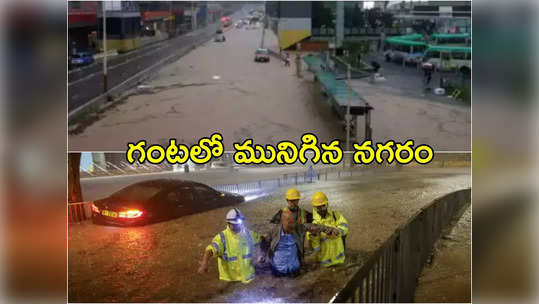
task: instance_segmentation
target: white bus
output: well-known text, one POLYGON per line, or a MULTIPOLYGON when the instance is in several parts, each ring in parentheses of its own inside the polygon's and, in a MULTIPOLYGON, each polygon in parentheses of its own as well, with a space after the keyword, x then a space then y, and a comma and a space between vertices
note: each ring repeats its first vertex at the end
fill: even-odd
POLYGON ((453 46, 434 46, 430 45, 427 49, 424 54, 425 61, 430 63, 434 65, 436 69, 443 70, 460 70, 464 67, 471 70, 471 47, 453 46))

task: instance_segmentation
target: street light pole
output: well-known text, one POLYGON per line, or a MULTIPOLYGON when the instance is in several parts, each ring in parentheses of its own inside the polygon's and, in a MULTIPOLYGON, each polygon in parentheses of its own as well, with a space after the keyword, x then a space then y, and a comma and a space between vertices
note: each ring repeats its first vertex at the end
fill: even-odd
MULTIPOLYGON (((347 86, 347 107, 345 121, 346 119, 346 152, 350 152, 350 127, 351 117, 350 112, 351 102, 350 89, 351 68, 350 64, 347 64, 347 81, 346 79, 345 83, 347 86)), ((346 154, 345 160, 343 163, 343 167, 346 167, 346 161, 349 159, 348 154, 346 154)))
POLYGON ((103 64, 103 68, 104 86, 103 84, 105 94, 108 91, 107 74, 107 47, 106 42, 107 38, 106 35, 106 3, 104 0, 102 3, 103 23, 103 47, 104 57, 103 64))
POLYGON ((196 21, 196 15, 194 11, 195 10, 194 1, 191 1, 191 19, 192 31, 194 31, 195 30, 197 26, 196 21))
POLYGON ((265 31, 265 26, 263 26, 262 35, 261 41, 260 48, 264 48, 265 31))

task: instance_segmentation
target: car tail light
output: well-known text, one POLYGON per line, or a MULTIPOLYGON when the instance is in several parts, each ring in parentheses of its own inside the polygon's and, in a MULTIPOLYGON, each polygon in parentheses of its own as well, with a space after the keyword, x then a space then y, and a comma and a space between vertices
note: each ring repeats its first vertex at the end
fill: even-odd
POLYGON ((93 203, 91 205, 91 210, 96 213, 100 213, 100 209, 93 203))
POLYGON ((137 218, 142 216, 143 214, 143 212, 137 209, 130 209, 132 210, 123 211, 119 212, 119 217, 122 218, 137 218))

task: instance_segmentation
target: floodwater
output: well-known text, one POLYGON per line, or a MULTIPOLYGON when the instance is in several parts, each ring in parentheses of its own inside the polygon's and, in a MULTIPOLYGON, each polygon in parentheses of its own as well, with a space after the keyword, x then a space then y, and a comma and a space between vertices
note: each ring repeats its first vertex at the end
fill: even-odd
POLYGON ((429 264, 425 266, 419 278, 415 296, 415 302, 425 303, 426 302, 438 302, 467 303, 471 302, 471 207, 468 207, 449 232, 445 235, 436 243, 433 256, 429 264))
MULTIPOLYGON (((218 232, 224 228, 224 217, 229 208, 225 207, 143 227, 125 228, 98 226, 87 223, 70 225, 68 236, 68 289, 70 302, 232 302, 327 302, 341 288, 372 252, 378 248, 395 229, 432 200, 445 194, 471 186, 470 168, 405 168, 401 170, 379 170, 352 177, 297 186, 302 195, 301 206, 310 209, 310 198, 315 191, 323 191, 328 195, 330 207, 341 211, 349 221, 350 233, 347 239, 346 264, 332 269, 318 269, 310 257, 306 258, 309 270, 296 279, 276 278, 267 273, 259 273, 250 284, 219 282, 216 259, 211 260, 208 274, 201 275, 196 272, 204 249, 218 232)), ((273 196, 239 205, 240 210, 245 214, 249 228, 263 234, 270 229, 268 221, 275 212, 284 205, 284 187, 273 196)))
MULTIPOLYGON (((283 140, 299 141, 304 132, 311 132, 324 142, 343 137, 342 121, 332 110, 319 90, 314 89, 313 79, 298 79, 294 65, 286 67, 273 56, 269 63, 254 63, 254 52, 260 46, 262 28, 250 30, 242 29, 232 29, 225 32, 226 42, 220 43, 209 41, 162 69, 144 85, 152 89, 130 95, 103 114, 103 118, 86 127, 82 132, 69 135, 70 149, 85 151, 89 150, 124 151, 128 142, 136 142, 144 138, 150 143, 167 144, 170 138, 175 138, 179 143, 194 144, 201 138, 217 132, 222 133, 224 146, 231 150, 233 142, 241 142, 250 138, 259 144, 275 144, 283 140)), ((277 46, 277 37, 267 29, 265 41, 266 47, 277 46)))

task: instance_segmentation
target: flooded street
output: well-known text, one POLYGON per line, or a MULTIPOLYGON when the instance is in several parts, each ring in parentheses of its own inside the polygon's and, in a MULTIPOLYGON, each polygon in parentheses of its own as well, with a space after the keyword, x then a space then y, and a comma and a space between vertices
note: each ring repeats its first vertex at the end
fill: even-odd
MULTIPOLYGON (((322 141, 344 137, 344 133, 339 119, 320 92, 309 79, 297 79, 294 67, 286 67, 273 56, 269 63, 254 63, 254 53, 261 43, 262 29, 232 29, 225 31, 226 42, 209 41, 162 69, 144 85, 153 88, 150 92, 137 93, 127 98, 105 113, 103 118, 88 126, 82 133, 69 135, 69 144, 72 149, 121 151, 125 149, 126 143, 146 139, 151 143, 167 144, 170 138, 176 138, 178 142, 193 145, 200 138, 219 131, 224 137, 223 143, 229 150, 234 142, 242 142, 249 138, 263 144, 276 144, 282 140, 298 141, 305 132, 313 132, 322 141)), ((267 47, 277 45, 277 37, 267 29, 265 41, 267 47)))
MULTIPOLYGON (((70 302, 144 302, 148 301, 165 302, 262 302, 266 301, 309 302, 327 302, 346 282, 371 253, 389 237, 395 229, 421 208, 436 198, 448 193, 471 186, 470 168, 405 168, 401 170, 379 170, 352 177, 318 182, 297 187, 302 195, 301 206, 310 210, 310 198, 315 191, 323 191, 328 195, 330 207, 341 211, 346 217, 350 226, 350 233, 347 239, 346 265, 330 269, 315 269, 310 256, 306 260, 311 271, 301 274, 297 279, 275 278, 267 273, 259 273, 251 284, 219 282, 216 259, 211 260, 208 274, 200 275, 196 272, 204 249, 215 235, 224 228, 224 217, 229 208, 225 207, 143 227, 125 228, 98 226, 87 223, 70 225, 68 253, 69 280, 68 293, 70 302)), ((260 233, 266 233, 270 228, 268 222, 272 215, 285 204, 284 193, 287 189, 282 187, 274 196, 238 205, 246 217, 249 228, 260 233)))
POLYGON ((422 72, 411 67, 403 68, 399 64, 383 62, 383 58, 373 58, 383 64, 382 72, 387 80, 372 84, 367 80, 352 80, 351 85, 361 95, 374 107, 372 126, 374 131, 373 139, 378 142, 386 142, 387 140, 404 141, 412 134, 415 141, 433 146, 438 151, 467 151, 471 149, 471 106, 459 100, 451 99, 445 96, 438 96, 431 93, 426 95, 422 92, 422 72))
POLYGON ((436 243, 433 257, 429 264, 425 266, 420 276, 415 295, 415 302, 425 303, 426 302, 455 302, 462 303, 471 302, 471 207, 468 207, 452 228, 447 235, 445 235, 436 243))

